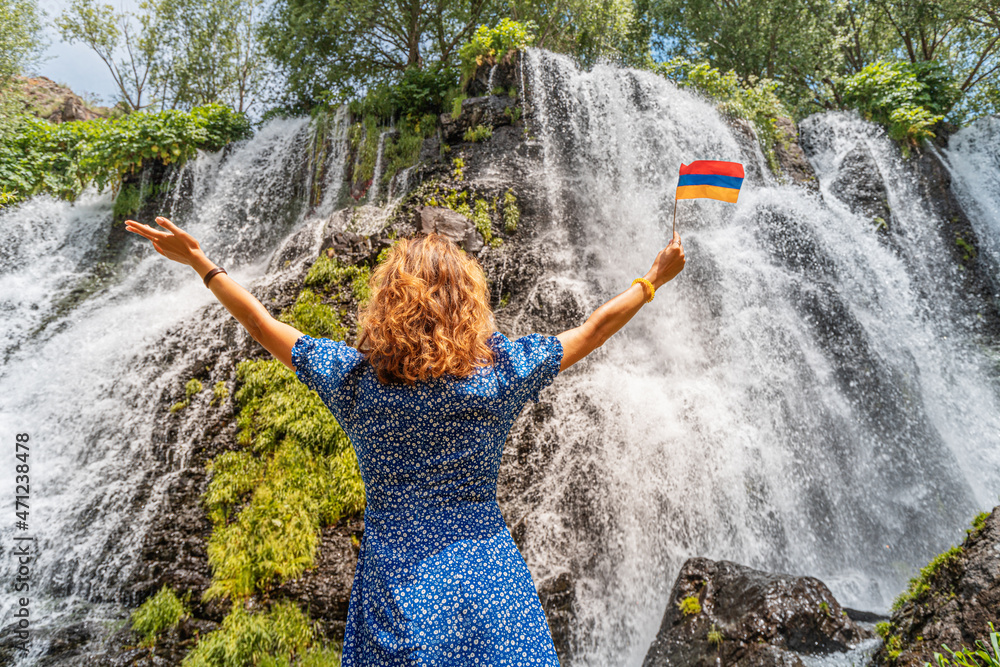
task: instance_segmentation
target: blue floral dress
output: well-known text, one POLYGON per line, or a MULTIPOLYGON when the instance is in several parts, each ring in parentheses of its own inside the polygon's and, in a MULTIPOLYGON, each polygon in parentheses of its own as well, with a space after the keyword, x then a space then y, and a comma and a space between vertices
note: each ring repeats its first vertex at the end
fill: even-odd
POLYGON ((503 446, 509 431, 527 401, 534 400, 559 372, 563 351, 558 337, 533 334, 512 341, 497 331, 490 340, 496 363, 465 378, 446 377, 410 386, 399 384, 382 385, 361 353, 342 342, 302 335, 291 350, 298 379, 317 392, 354 444, 366 492, 365 527, 350 598, 342 658, 343 667, 410 665, 559 665, 551 636, 532 578, 503 520, 495 494, 503 446))

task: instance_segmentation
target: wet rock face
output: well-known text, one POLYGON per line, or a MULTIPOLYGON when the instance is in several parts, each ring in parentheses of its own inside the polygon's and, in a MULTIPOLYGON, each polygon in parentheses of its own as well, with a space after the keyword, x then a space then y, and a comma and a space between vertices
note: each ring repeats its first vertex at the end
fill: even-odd
POLYGON ((799 133, 796 125, 790 118, 780 117, 776 121, 779 138, 774 147, 775 154, 783 173, 795 183, 804 185, 812 189, 816 189, 818 184, 814 170, 808 161, 799 142, 799 133))
POLYGON ((888 205, 888 194, 877 164, 867 148, 860 143, 843 158, 837 178, 831 186, 831 192, 850 209, 853 214, 876 221, 881 220, 880 229, 887 229, 890 218, 890 211, 888 205))
POLYGON ((469 252, 478 253, 484 245, 481 234, 477 231, 473 222, 466 216, 447 208, 431 206, 417 206, 416 210, 418 227, 424 234, 436 233, 449 239, 469 252))
POLYGON ((800 654, 821 654, 846 651, 872 635, 850 619, 824 583, 814 578, 766 573, 727 561, 692 558, 684 564, 672 590, 660 629, 643 663, 644 667, 718 665, 762 666, 767 665, 803 665, 800 654))
POLYGON ((467 130, 474 129, 481 125, 493 128, 512 124, 517 116, 521 106, 519 97, 504 94, 467 98, 461 102, 461 115, 454 119, 450 113, 440 114, 441 133, 444 140, 449 143, 456 143, 462 141, 464 134, 467 130))
POLYGON ((885 643, 873 657, 872 664, 896 667, 922 667, 927 661, 933 663, 934 652, 943 652, 943 643, 957 651, 961 647, 972 647, 978 639, 988 642, 989 622, 998 623, 1000 611, 1000 507, 996 507, 981 526, 971 530, 957 555, 940 565, 926 581, 927 587, 921 594, 915 595, 892 614, 885 633, 885 643))

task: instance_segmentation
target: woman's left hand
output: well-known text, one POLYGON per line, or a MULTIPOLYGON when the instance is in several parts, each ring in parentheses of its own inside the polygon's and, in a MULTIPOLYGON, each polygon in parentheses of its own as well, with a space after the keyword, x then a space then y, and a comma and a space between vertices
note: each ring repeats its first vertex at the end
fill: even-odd
POLYGON ((130 220, 125 221, 126 229, 150 240, 155 250, 162 255, 170 259, 186 265, 192 266, 195 258, 201 251, 199 243, 189 234, 183 231, 166 218, 157 217, 155 222, 168 231, 166 232, 156 230, 146 225, 130 220))

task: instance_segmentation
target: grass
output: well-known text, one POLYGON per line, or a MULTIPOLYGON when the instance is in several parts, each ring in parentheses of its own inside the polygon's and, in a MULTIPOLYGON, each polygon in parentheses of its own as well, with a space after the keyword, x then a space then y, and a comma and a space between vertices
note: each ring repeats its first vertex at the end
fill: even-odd
POLYGON ((311 649, 315 651, 316 632, 308 618, 293 601, 276 602, 266 613, 251 613, 241 604, 236 604, 219 628, 203 637, 182 662, 183 667, 222 667, 252 665, 290 665, 293 659, 307 656, 311 649))
MULTIPOLYGON (((934 653, 934 667, 1000 667, 1000 634, 996 631, 992 622, 990 621, 988 642, 983 640, 977 640, 974 647, 954 651, 946 645, 941 646, 952 656, 948 658, 941 653, 934 653)), ((924 667, 932 667, 932 663, 926 662, 924 667)))
POLYGON ((956 546, 937 556, 926 566, 920 570, 920 574, 910 580, 908 587, 893 603, 892 610, 896 611, 903 607, 907 602, 920 598, 930 591, 931 585, 939 574, 954 565, 960 560, 963 550, 961 546, 956 546))

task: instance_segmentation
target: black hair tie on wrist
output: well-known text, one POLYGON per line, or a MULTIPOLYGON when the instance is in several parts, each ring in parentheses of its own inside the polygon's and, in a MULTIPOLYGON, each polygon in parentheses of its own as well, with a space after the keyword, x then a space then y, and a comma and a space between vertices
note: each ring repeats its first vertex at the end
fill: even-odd
POLYGON ((219 267, 215 267, 206 274, 204 278, 204 283, 207 289, 208 288, 210 279, 219 273, 227 273, 224 268, 219 267))

